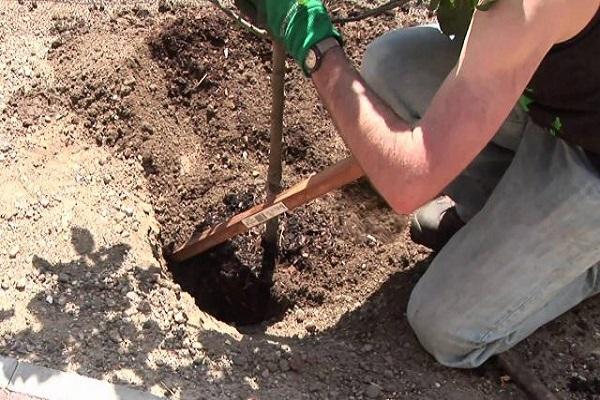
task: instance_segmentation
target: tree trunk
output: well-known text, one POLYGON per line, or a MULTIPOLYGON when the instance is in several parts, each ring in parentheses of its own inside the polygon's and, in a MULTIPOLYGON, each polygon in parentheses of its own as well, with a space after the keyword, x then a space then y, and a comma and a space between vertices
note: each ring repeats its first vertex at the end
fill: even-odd
MULTIPOLYGON (((284 100, 284 83, 285 61, 286 56, 283 44, 275 41, 273 43, 272 75, 271 80, 272 96, 269 162, 267 178, 266 193, 267 201, 272 201, 281 190, 282 170, 282 147, 284 100)), ((271 280, 272 275, 275 267, 278 250, 277 240, 279 223, 279 218, 276 217, 267 222, 266 229, 262 239, 264 253, 263 258, 262 272, 261 273, 264 279, 271 280)))

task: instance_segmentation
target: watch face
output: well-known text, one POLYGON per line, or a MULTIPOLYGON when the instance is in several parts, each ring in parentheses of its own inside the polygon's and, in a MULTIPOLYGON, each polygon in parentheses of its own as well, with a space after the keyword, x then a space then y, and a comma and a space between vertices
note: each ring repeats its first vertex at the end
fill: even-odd
POLYGON ((305 62, 306 68, 309 70, 315 69, 317 61, 317 57, 316 52, 312 49, 311 48, 308 52, 305 62))

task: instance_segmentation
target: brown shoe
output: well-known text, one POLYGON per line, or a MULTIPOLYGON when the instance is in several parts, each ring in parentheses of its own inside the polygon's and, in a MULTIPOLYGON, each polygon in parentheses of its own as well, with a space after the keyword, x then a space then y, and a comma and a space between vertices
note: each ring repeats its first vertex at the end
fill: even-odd
POLYGON ((441 196, 417 210, 411 217, 410 235, 412 240, 417 243, 427 247, 438 252, 445 245, 456 232, 462 228, 465 224, 457 214, 455 204, 448 196, 441 196))

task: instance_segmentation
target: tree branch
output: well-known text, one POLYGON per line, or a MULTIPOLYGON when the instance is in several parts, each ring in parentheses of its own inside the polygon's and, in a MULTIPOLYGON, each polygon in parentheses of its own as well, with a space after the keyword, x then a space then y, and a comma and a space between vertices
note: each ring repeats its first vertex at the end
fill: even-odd
POLYGON ((266 31, 254 25, 224 5, 218 0, 206 0, 218 8, 226 15, 237 23, 242 27, 246 29, 258 37, 262 39, 269 37, 266 31))
POLYGON ((512 354, 504 353, 496 357, 500 366, 529 396, 533 400, 558 400, 558 397, 547 388, 535 374, 524 366, 522 361, 512 354))
POLYGON ((371 9, 364 11, 363 13, 353 17, 349 17, 337 18, 333 19, 334 23, 342 24, 350 22, 355 22, 359 21, 382 14, 386 12, 402 6, 406 4, 412 0, 392 0, 387 3, 381 6, 371 9))

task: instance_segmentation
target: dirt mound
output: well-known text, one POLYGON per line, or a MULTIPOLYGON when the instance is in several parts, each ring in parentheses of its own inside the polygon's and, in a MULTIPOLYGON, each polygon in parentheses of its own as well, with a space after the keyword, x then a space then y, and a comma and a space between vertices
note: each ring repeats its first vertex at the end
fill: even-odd
MULTIPOLYGON (((163 228, 162 239, 166 248, 185 241, 193 233, 239 212, 262 199, 268 150, 269 83, 271 50, 269 43, 258 39, 252 34, 230 26, 231 22, 211 12, 178 11, 176 18, 158 29, 145 41, 132 46, 121 55, 107 57, 107 47, 101 43, 87 52, 83 68, 65 69, 58 90, 68 95, 69 106, 78 111, 98 144, 114 147, 124 157, 141 161, 150 182, 155 208, 163 228)), ((276 317, 291 306, 317 306, 340 295, 366 277, 359 263, 354 271, 343 270, 344 260, 355 257, 368 257, 378 246, 402 232, 405 220, 395 216, 365 183, 331 196, 282 218, 280 244, 281 252, 273 286, 260 277, 261 261, 260 230, 234 239, 224 250, 214 252, 180 266, 172 265, 177 280, 197 298, 200 306, 229 322, 255 323, 265 318, 276 317)), ((290 68, 286 85, 287 100, 284 154, 286 183, 292 183, 339 160, 346 154, 313 90, 296 68, 290 68)), ((53 54, 59 64, 82 56, 75 40, 70 39, 53 54)), ((123 12, 113 23, 148 27, 153 21, 123 12)))

